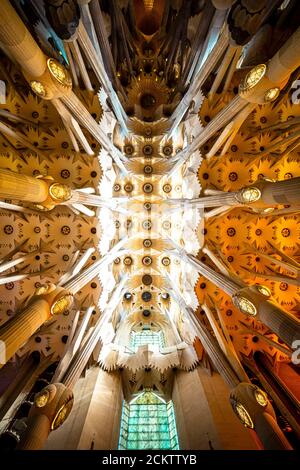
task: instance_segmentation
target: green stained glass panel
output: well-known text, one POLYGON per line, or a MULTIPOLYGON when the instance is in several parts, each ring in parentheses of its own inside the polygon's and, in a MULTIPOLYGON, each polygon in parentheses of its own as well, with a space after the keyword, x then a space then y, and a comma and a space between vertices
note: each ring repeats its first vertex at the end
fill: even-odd
POLYGON ((174 411, 172 402, 167 403, 163 401, 151 391, 146 391, 141 394, 131 403, 123 402, 123 407, 119 445, 119 449, 167 449, 171 449, 175 450, 179 449, 178 439, 176 427, 174 411))

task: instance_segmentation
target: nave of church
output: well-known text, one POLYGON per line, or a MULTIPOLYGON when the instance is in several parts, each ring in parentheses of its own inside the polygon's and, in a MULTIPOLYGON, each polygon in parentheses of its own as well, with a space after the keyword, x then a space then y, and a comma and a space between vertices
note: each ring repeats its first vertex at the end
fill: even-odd
POLYGON ((0 450, 300 450, 300 11, 298 0, 0 0, 0 450))

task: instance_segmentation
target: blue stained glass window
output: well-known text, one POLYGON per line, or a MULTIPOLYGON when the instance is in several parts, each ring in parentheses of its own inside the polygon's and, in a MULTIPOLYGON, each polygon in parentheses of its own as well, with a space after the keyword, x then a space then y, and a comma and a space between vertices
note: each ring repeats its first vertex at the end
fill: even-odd
POLYGON ((151 391, 146 391, 142 393, 130 403, 124 401, 123 405, 119 445, 119 450, 134 449, 132 450, 147 449, 155 449, 178 450, 179 448, 175 417, 173 405, 171 401, 167 403, 151 391))

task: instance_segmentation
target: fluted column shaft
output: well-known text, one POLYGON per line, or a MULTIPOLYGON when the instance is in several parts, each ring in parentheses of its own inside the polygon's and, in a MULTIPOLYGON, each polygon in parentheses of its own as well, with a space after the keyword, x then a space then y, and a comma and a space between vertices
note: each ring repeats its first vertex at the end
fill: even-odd
POLYGON ((291 73, 299 66, 300 62, 300 28, 298 28, 278 51, 273 57, 270 61, 268 65, 268 78, 274 83, 279 83, 283 82, 288 79, 291 73))
POLYGON ((51 430, 56 429, 61 426, 71 412, 74 400, 73 392, 64 385, 60 383, 54 383, 47 386, 40 392, 35 395, 34 403, 29 412, 27 423, 27 428, 21 437, 20 443, 18 444, 17 449, 26 450, 37 450, 43 448, 46 441, 51 430))
MULTIPOLYGON (((64 284, 65 289, 73 295, 75 294, 89 282, 97 275, 102 265, 110 263, 117 255, 118 252, 115 245, 114 249, 113 249, 102 258, 97 261, 87 268, 82 272, 77 275, 71 280, 64 284)), ((125 253, 125 250, 122 252, 125 253)))
POLYGON ((289 347, 293 346, 294 341, 299 340, 300 336, 300 321, 294 316, 282 310, 270 302, 266 300, 262 299, 257 296, 255 304, 257 306, 258 314, 257 316, 259 320, 270 328, 273 332, 277 334, 279 338, 285 342, 289 347))
POLYGON ((21 312, 16 314, 12 319, 7 321, 4 325, 0 327, 0 346, 3 351, 3 358, 0 357, 0 365, 6 363, 13 355, 30 337, 50 316, 50 307, 48 302, 45 299, 41 298, 40 299, 36 299, 26 308, 21 312))
POLYGON ((46 441, 50 432, 50 428, 51 424, 48 416, 44 414, 36 414, 28 418, 27 423, 27 428, 22 437, 22 443, 21 450, 34 450, 41 449, 46 441))
POLYGON ((0 327, 0 367, 6 363, 28 340, 50 317, 51 315, 51 309, 58 297, 61 298, 64 296, 64 289, 58 288, 53 291, 49 294, 44 296, 35 296, 28 306, 20 312, 17 312, 13 318, 0 327))
POLYGON ((241 312, 249 316, 254 316, 266 325, 284 341, 288 346, 292 347, 293 342, 300 338, 300 321, 295 317, 276 306, 266 299, 266 296, 262 294, 254 287, 247 287, 243 288, 234 281, 223 274, 217 272, 213 269, 207 266, 192 255, 184 253, 183 258, 193 266, 199 273, 212 282, 226 293, 231 296, 234 303, 241 312), (249 301, 245 307, 245 300, 249 301))
POLYGON ((23 201, 27 201, 37 203, 41 203, 45 201, 48 197, 48 186, 46 182, 41 179, 36 178, 17 173, 10 170, 0 168, 0 198, 5 199, 15 199, 23 201))
POLYGON ((73 115, 84 128, 88 129, 93 136, 103 147, 109 153, 110 153, 115 162, 122 171, 126 174, 128 173, 127 169, 126 169, 122 160, 126 159, 122 154, 113 144, 102 130, 100 126, 85 107, 81 101, 77 97, 72 91, 69 94, 62 97, 62 101, 73 115))
POLYGON ((290 76, 300 65, 300 28, 298 28, 266 65, 263 72, 262 66, 256 66, 261 69, 260 71, 260 76, 257 81, 255 86, 251 87, 247 86, 247 76, 245 77, 246 82, 241 84, 239 92, 242 97, 250 102, 258 104, 264 104, 273 100, 278 96, 278 92, 286 85, 290 76), (277 93, 269 95, 268 92, 277 89, 277 93))
POLYGON ((261 192, 261 197, 259 203, 261 202, 264 206, 289 205, 300 205, 300 177, 294 178, 276 182, 271 182, 267 181, 261 182, 258 186, 261 192))
POLYGON ((61 381, 67 388, 72 388, 84 369, 92 353, 100 339, 100 335, 104 324, 109 321, 109 318, 119 302, 124 291, 124 287, 128 279, 128 275, 123 277, 123 278, 115 288, 105 309, 101 316, 97 321, 93 329, 90 333, 82 348, 78 350, 65 372, 61 381))
POLYGON ((29 422, 34 424, 28 427, 19 445, 19 449, 39 449, 43 447, 47 439, 50 432, 50 426, 47 428, 45 419, 36 421, 36 417, 41 415, 46 417, 51 425, 51 429, 55 429, 62 424, 71 411, 73 403, 73 398, 72 389, 81 375, 92 353, 100 339, 101 331, 102 327, 109 319, 124 291, 125 282, 126 284, 128 277, 126 274, 115 288, 107 305, 103 313, 85 339, 82 347, 78 349, 62 376, 60 383, 52 383, 43 389, 35 398, 35 402, 30 411, 29 416, 29 422), (66 413, 58 423, 54 425, 58 411, 61 410, 62 406, 66 407, 66 413), (39 431, 39 425, 41 428, 41 435, 40 440, 36 437, 39 431), (42 397, 46 397, 45 402, 41 403, 38 401, 42 397), (53 401, 48 398, 52 393, 55 397, 53 401))
POLYGON ((218 113, 205 127, 198 135, 189 146, 186 147, 180 152, 169 160, 170 163, 176 161, 177 163, 174 168, 182 161, 183 161, 200 147, 218 131, 226 125, 240 112, 247 106, 248 102, 243 98, 241 96, 237 95, 233 100, 218 113))
POLYGON ((33 77, 41 77, 45 71, 47 66, 45 56, 20 18, 13 7, 8 0, 1 0, 0 5, 0 47, 20 64, 22 65, 23 70, 33 77))
POLYGON ((229 37, 228 30, 229 29, 225 28, 206 60, 195 79, 191 84, 189 89, 183 97, 181 101, 174 111, 172 117, 171 115, 171 120, 175 120, 170 130, 170 134, 175 130, 182 119, 193 98, 215 67, 228 46, 229 42, 229 37))
POLYGON ((232 408, 244 425, 255 430, 266 450, 281 449, 292 449, 277 423, 275 413, 271 404, 264 393, 257 387, 247 382, 241 382, 238 376, 232 368, 227 358, 224 354, 216 340, 207 328, 196 316, 191 308, 186 305, 184 299, 172 289, 167 290, 173 298, 184 311, 192 324, 206 352, 217 370, 231 389, 230 399, 232 408))
POLYGON ((216 340, 212 335, 204 324, 200 322, 193 312, 187 307, 186 311, 190 320, 194 326, 197 334, 206 352, 207 353, 216 369, 226 382, 230 388, 237 386, 240 381, 237 375, 233 370, 228 360, 224 354, 216 340))
POLYGON ((100 267, 104 262, 104 258, 101 258, 82 272, 77 275, 72 279, 65 284, 65 287, 74 295, 89 282, 96 276, 99 271, 100 267))
POLYGON ((257 207, 272 207, 280 205, 285 205, 300 206, 300 177, 290 179, 276 182, 262 181, 255 183, 251 186, 242 188, 240 191, 232 192, 222 192, 219 194, 207 196, 195 199, 174 199, 166 201, 171 205, 181 205, 188 204, 206 208, 224 206, 235 206, 240 204, 257 207), (254 201, 243 199, 243 194, 247 189, 251 190, 251 188, 258 188, 260 191, 260 196, 258 200, 254 201))
POLYGON ((100 60, 83 24, 80 19, 78 30, 78 39, 86 56, 88 59, 98 79, 106 91, 111 100, 112 105, 117 118, 123 130, 127 132, 127 127, 125 121, 126 115, 118 97, 107 74, 105 69, 102 64, 102 58, 100 60))
POLYGON ((277 423, 276 419, 276 415, 272 406, 267 397, 267 395, 256 386, 249 383, 241 382, 238 386, 231 391, 230 400, 233 409, 239 418, 245 426, 256 431, 266 451, 267 450, 293 450, 277 423))
POLYGON ((169 199, 164 201, 166 205, 173 206, 181 208, 192 206, 200 208, 211 208, 225 206, 235 206, 240 204, 238 200, 237 201, 237 196, 238 192, 225 192, 220 194, 215 195, 211 195, 193 199, 169 199))
POLYGON ((194 256, 189 254, 186 254, 187 261, 201 274, 220 288, 229 295, 233 295, 233 294, 237 293, 240 287, 237 283, 230 279, 228 277, 221 273, 216 272, 215 270, 203 263, 194 256))

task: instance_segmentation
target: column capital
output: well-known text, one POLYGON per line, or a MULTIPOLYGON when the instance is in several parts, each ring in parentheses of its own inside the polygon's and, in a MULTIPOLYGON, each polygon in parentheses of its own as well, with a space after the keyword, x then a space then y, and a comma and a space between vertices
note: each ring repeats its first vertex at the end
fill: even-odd
POLYGON ((48 196, 46 200, 38 204, 34 204, 35 208, 42 211, 48 211, 53 209, 56 205, 63 204, 67 202, 71 199, 73 195, 73 191, 69 186, 61 183, 55 182, 53 178, 49 176, 38 175, 36 178, 40 179, 46 183, 48 187, 48 196))
POLYGON ((239 86, 239 95, 244 99, 251 103, 262 104, 266 104, 271 102, 275 100, 278 96, 282 87, 286 84, 287 80, 281 83, 271 81, 268 77, 268 65, 263 63, 257 65, 249 70, 245 77, 239 86))
POLYGON ((47 66, 43 74, 39 77, 34 77, 27 73, 23 72, 25 77, 29 83, 31 88, 33 92, 43 99, 50 100, 54 98, 58 98, 70 93, 72 89, 72 80, 70 75, 67 69, 57 60, 53 58, 46 58, 46 62, 47 66))
POLYGON ((255 429, 255 422, 257 414, 268 413, 275 419, 276 417, 274 410, 265 392, 261 390, 258 386, 245 382, 241 382, 231 391, 230 398, 230 402, 234 412, 245 427, 252 429, 255 429))
POLYGON ((71 412, 74 400, 73 392, 62 383, 56 383, 48 385, 34 396, 34 403, 29 413, 29 418, 37 414, 43 414, 47 416, 50 421, 50 429, 54 430, 61 426, 71 412))
POLYGON ((262 285, 251 285, 238 290, 235 294, 232 295, 232 299, 234 304, 240 311, 248 316, 254 317, 258 315, 259 317, 259 306, 260 302, 265 301, 269 298, 271 294, 269 290, 266 286, 262 285))
POLYGON ((67 290, 62 287, 58 287, 51 283, 47 283, 37 288, 35 294, 34 298, 40 298, 41 295, 48 303, 50 307, 50 315, 57 315, 61 314, 70 308, 73 302, 73 295, 67 290))
POLYGON ((60 427, 68 417, 71 412, 74 401, 73 391, 61 383, 54 383, 47 386, 34 396, 34 403, 29 412, 26 431, 24 433, 18 446, 18 449, 37 450, 43 447, 47 439, 50 432, 60 427))

